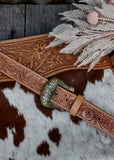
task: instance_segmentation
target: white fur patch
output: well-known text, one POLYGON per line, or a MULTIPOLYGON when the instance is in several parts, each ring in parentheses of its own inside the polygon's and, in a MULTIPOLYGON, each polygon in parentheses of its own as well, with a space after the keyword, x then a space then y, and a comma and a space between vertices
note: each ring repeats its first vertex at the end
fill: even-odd
POLYGON ((114 116, 114 76, 111 70, 110 69, 106 69, 105 71, 104 69, 104 78, 103 76, 102 81, 95 81, 95 84, 93 84, 89 82, 88 83, 86 86, 86 88, 84 92, 84 97, 86 97, 86 99, 99 107, 106 111, 114 116))
MULTIPOLYGON (((19 84, 17 82, 15 86, 12 90, 10 89, 4 89, 3 92, 6 97, 11 105, 15 106, 15 108, 18 108, 19 113, 23 114, 24 118, 26 122, 26 126, 24 129, 25 138, 23 142, 19 146, 18 148, 14 146, 13 141, 13 136, 10 130, 8 128, 8 138, 3 141, 0 138, 0 160, 8 160, 9 157, 13 159, 20 160, 20 159, 25 160, 83 160, 110 160, 114 159, 114 142, 112 138, 90 125, 83 121, 81 121, 79 125, 76 125, 71 121, 70 116, 67 112, 62 113, 54 110, 52 114, 53 119, 48 118, 40 111, 36 107, 34 99, 34 95, 28 92, 26 93, 21 89, 19 84), (49 139, 48 134, 49 130, 53 128, 59 128, 59 131, 62 136, 58 147, 49 139), (49 143, 50 156, 42 156, 38 155, 36 151, 39 144, 46 140, 49 143)), ((114 77, 111 70, 104 70, 104 77, 102 81, 97 81, 93 84, 89 82, 88 83, 84 92, 84 96, 90 101, 96 105, 102 108, 108 112, 114 115, 114 77)))

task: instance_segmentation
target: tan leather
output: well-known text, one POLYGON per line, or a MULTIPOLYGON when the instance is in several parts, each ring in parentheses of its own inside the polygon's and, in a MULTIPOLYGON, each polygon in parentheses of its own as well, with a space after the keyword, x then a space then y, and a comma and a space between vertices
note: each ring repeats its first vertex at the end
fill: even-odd
POLYGON ((112 68, 113 74, 114 72, 114 56, 113 54, 110 58, 110 60, 112 68))
MULTIPOLYGON (((53 40, 53 38, 48 38, 48 34, 42 34, 44 35, 40 35, 22 38, 10 40, 0 41, 0 51, 6 55, 13 59, 32 70, 33 71, 47 78, 61 72, 73 69, 88 69, 89 67, 89 65, 83 66, 79 68, 78 67, 73 65, 80 53, 76 55, 70 54, 60 54, 59 51, 66 45, 64 44, 60 45, 57 47, 55 47, 47 49, 45 48, 49 43, 49 42, 53 40)), ((102 58, 98 64, 97 63, 93 69, 94 70, 99 70, 107 68, 111 68, 110 61, 108 56, 106 56, 102 58)), ((12 81, 12 79, 0 72, 0 82, 8 81, 12 81)))
MULTIPOLYGON (((38 94, 40 94, 44 85, 47 81, 48 80, 24 66, 12 59, 7 56, 1 52, 0 53, 0 71, 9 77, 23 85, 29 89, 33 91, 38 94)), ((114 117, 89 102, 85 100, 80 104, 82 105, 78 105, 78 109, 76 115, 82 119, 86 121, 92 125, 106 133, 114 138, 114 117)), ((55 91, 57 94, 56 96, 54 93, 50 100, 52 102, 60 107, 65 110, 69 112, 74 103, 76 98, 78 96, 64 89, 59 86, 57 86, 55 90, 55 91)))
POLYGON ((69 113, 74 116, 76 116, 78 112, 80 107, 82 104, 84 100, 84 97, 80 95, 78 95, 70 110, 69 113))

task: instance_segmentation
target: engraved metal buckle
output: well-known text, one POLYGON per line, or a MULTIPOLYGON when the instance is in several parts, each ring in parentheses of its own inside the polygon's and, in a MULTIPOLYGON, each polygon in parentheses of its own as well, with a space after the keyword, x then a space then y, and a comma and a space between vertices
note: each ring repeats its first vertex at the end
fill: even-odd
POLYGON ((50 103, 50 99, 52 95, 53 94, 57 95, 57 93, 55 91, 56 86, 58 85, 64 88, 65 89, 67 89, 69 91, 74 92, 74 87, 69 86, 62 81, 61 79, 57 78, 51 78, 44 86, 41 92, 40 99, 42 105, 49 108, 54 108, 60 111, 64 111, 64 110, 51 102, 50 103))

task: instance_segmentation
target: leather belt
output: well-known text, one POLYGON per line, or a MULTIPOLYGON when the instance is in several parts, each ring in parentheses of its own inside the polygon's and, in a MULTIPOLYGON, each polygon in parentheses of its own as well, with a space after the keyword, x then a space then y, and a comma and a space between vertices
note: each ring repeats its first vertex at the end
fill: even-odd
MULTIPOLYGON (((61 87, 61 85, 59 86, 56 79, 51 79, 53 80, 49 81, 47 79, 36 73, 19 63, 0 52, 0 71, 9 77, 23 85, 34 92, 40 95, 41 94, 42 95, 41 100, 45 107, 45 104, 51 102, 51 104, 54 104, 67 111, 74 116, 77 116, 82 119, 88 122, 88 123, 101 130, 105 133, 113 137, 114 139, 114 117, 101 109, 92 104, 86 100, 81 96, 80 95, 78 96, 75 94, 61 87), (51 88, 52 85, 55 90, 52 90, 52 94, 51 91, 50 92, 51 88), (45 94, 44 92, 46 88, 47 87, 48 87, 45 94), (51 97, 50 98, 50 99, 47 98, 51 97)), ((70 89, 73 90, 70 86, 70 89)), ((61 81, 60 84, 62 83, 61 81)))

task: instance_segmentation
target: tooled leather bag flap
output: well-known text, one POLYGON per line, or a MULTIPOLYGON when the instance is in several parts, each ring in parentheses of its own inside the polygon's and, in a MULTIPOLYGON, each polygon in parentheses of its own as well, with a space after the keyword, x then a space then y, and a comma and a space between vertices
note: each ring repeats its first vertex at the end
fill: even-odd
MULTIPOLYGON (((83 66, 79 68, 76 66, 74 66, 74 62, 75 62, 79 54, 75 55, 71 54, 60 54, 59 52, 65 45, 66 44, 59 45, 61 46, 46 49, 45 47, 49 44, 49 42, 53 40, 53 38, 49 38, 47 33, 42 35, 40 35, 23 38, 17 39, 12 40, 0 41, 0 51, 13 59, 27 67, 37 73, 47 78, 61 72, 70 70, 75 69, 89 69, 89 65, 83 66)), ((106 56, 102 58, 101 58, 100 62, 96 65, 94 66, 93 70, 99 70, 109 68, 111 67, 109 58, 110 57, 106 56)), ((11 81, 11 79, 5 75, 0 72, 0 82, 9 81, 11 81)))

